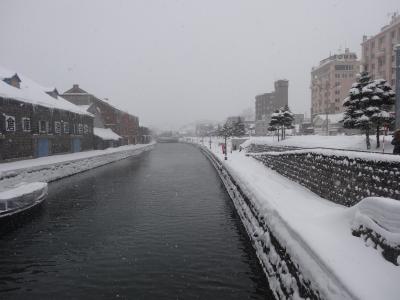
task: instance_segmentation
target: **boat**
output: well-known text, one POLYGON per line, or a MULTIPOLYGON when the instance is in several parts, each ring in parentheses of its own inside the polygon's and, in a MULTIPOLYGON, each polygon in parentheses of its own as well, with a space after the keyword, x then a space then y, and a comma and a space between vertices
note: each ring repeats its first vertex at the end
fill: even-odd
POLYGON ((45 199, 47 195, 48 191, 48 184, 44 182, 34 182, 30 183, 22 183, 16 186, 1 192, 0 193, 0 220, 8 218, 13 216, 18 215, 31 209, 41 204, 45 199))

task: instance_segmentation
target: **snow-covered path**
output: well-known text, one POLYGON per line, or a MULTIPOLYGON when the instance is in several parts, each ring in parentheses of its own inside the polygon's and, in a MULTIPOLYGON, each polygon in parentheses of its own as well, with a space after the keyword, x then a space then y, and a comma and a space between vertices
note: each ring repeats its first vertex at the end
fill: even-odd
POLYGON ((0 164, 0 191, 5 190, 22 182, 34 182, 36 181, 49 182, 103 165, 122 159, 139 154, 153 148, 154 144, 146 144, 128 145, 115 148, 110 148, 103 150, 96 150, 73 153, 38 158, 5 163, 0 164))
POLYGON ((214 146, 213 151, 220 159, 236 181, 255 204, 259 211, 264 215, 272 231, 285 247, 307 277, 311 276, 321 291, 333 299, 340 299, 345 296, 336 293, 341 289, 356 299, 399 299, 400 291, 400 268, 385 260, 376 249, 366 247, 362 239, 353 236, 351 232, 351 224, 357 207, 348 208, 333 203, 318 196, 302 186, 282 176, 251 157, 246 157, 244 152, 234 152, 228 155, 228 160, 224 161, 220 148, 214 146))

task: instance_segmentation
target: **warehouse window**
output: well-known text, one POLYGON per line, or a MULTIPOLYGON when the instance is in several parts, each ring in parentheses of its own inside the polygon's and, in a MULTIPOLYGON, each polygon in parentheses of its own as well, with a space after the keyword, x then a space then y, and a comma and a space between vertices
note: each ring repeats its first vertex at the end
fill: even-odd
POLYGON ((15 117, 11 116, 5 116, 5 125, 6 131, 16 131, 16 128, 15 117))
POLYGON ((30 132, 31 130, 31 123, 30 118, 28 118, 24 117, 23 119, 22 117, 22 127, 24 132, 30 132))

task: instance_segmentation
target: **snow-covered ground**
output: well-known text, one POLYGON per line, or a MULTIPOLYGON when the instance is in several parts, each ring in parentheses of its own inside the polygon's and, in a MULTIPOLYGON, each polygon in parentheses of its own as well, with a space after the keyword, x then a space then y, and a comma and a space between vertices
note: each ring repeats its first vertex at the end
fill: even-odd
MULTIPOLYGON (((224 161, 220 146, 214 143, 211 150, 220 160, 239 186, 261 214, 265 216, 266 221, 273 234, 286 249, 305 277, 312 280, 315 287, 320 291, 324 298, 331 299, 399 299, 400 291, 400 267, 385 260, 374 247, 367 247, 363 240, 352 235, 352 226, 361 220, 360 213, 372 216, 377 215, 370 211, 372 205, 363 205, 362 202, 354 207, 348 208, 323 199, 302 186, 280 175, 253 158, 245 155, 244 151, 240 152, 236 151, 228 154, 228 160, 224 161)), ((384 203, 379 212, 380 218, 385 219, 385 214, 393 211, 390 207, 395 206, 398 212, 399 203, 389 199, 389 209, 384 209, 384 203)), ((392 222, 396 228, 390 228, 394 235, 396 240, 400 231, 396 222, 392 222)), ((299 141, 302 137, 294 137, 286 141, 299 141)), ((303 146, 311 146, 304 142, 303 146)), ((356 144, 348 142, 348 146, 356 144)))
MULTIPOLYGON (((366 151, 365 135, 354 135, 348 136, 344 135, 332 136, 310 135, 304 136, 287 136, 285 140, 278 142, 277 138, 272 136, 260 137, 252 137, 242 145, 245 147, 251 144, 269 145, 278 146, 290 146, 306 148, 316 148, 320 147, 325 148, 330 148, 352 150, 359 150, 366 151)), ((384 153, 392 153, 393 147, 391 144, 392 136, 389 135, 384 138, 384 153)), ((380 148, 376 149, 376 137, 371 135, 371 149, 368 151, 383 152, 383 137, 380 138, 382 144, 380 148)))
POLYGON ((50 182, 68 176, 94 168, 119 160, 136 155, 153 148, 154 144, 146 144, 128 145, 115 148, 110 148, 103 150, 95 150, 51 156, 5 163, 0 164, 0 191, 6 190, 18 185, 22 182, 50 182))

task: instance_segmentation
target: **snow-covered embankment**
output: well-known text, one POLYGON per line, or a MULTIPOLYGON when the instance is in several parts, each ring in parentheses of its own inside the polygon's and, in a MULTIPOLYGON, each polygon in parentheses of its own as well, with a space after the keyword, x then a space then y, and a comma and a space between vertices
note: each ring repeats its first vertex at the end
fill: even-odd
MULTIPOLYGON (((398 281, 400 277, 400 267, 384 259, 370 242, 367 248, 361 239, 353 235, 354 230, 361 227, 356 225, 366 224, 360 213, 368 217, 377 215, 365 212, 372 206, 361 201, 357 207, 348 208, 322 198, 296 183, 276 173, 251 157, 246 157, 242 151, 229 154, 228 161, 224 161, 220 149, 213 145, 212 150, 200 147, 216 168, 230 195, 255 248, 271 287, 277 298, 288 299, 397 299, 400 292, 398 281)), ((391 242, 398 240, 394 237, 391 242)), ((376 226, 372 230, 378 230, 376 226)))
POLYGON ((110 148, 103 150, 97 150, 74 153, 39 158, 0 164, 0 192, 9 189, 23 182, 49 182, 69 176, 110 163, 116 161, 132 156, 138 155, 153 148, 154 143, 148 144, 127 145, 116 148, 110 148))

